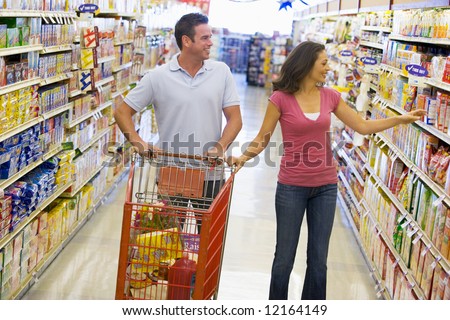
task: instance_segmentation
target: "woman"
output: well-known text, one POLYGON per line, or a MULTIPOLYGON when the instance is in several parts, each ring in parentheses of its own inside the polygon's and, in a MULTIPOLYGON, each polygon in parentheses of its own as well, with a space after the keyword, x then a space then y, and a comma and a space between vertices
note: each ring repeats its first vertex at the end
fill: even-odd
POLYGON ((326 299, 327 261, 329 242, 335 214, 337 193, 337 179, 336 166, 333 159, 329 137, 331 112, 348 126, 363 135, 379 132, 400 124, 408 124, 420 119, 425 112, 421 110, 416 110, 406 114, 378 120, 366 120, 361 117, 346 104, 337 91, 323 86, 329 69, 327 56, 324 45, 308 41, 298 45, 290 54, 282 66, 279 79, 273 82, 273 92, 269 99, 265 117, 259 132, 253 141, 241 156, 230 160, 239 170, 245 162, 259 154, 267 145, 279 121, 282 130, 284 150, 279 170, 275 201, 277 229, 276 236, 276 246, 272 269, 269 299, 287 299, 290 274, 293 267, 303 218, 306 210, 308 231, 307 258, 307 266, 302 295, 304 300, 326 299))

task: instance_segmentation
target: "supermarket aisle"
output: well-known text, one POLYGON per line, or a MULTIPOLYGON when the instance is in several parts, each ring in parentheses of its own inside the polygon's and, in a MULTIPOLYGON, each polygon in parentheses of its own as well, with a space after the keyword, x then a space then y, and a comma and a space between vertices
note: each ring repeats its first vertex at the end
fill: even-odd
MULTIPOLYGON (((274 146, 264 155, 259 158, 259 162, 254 168, 245 168, 238 173, 235 182, 219 291, 219 299, 226 300, 267 299, 270 271, 274 248, 275 228, 274 207, 273 202, 277 171, 276 164, 279 155, 277 141, 281 141, 279 127, 273 138, 274 146)), ((125 178, 106 201, 60 254, 38 281, 22 299, 100 299, 114 299, 122 211, 125 189, 125 178)), ((328 298, 344 300, 351 299, 376 299, 373 281, 345 216, 338 210, 331 242, 328 269, 328 298)), ((246 86, 245 75, 236 75, 242 101, 242 111, 244 122, 244 127, 237 139, 240 145, 254 137, 261 123, 267 101, 266 89, 246 86)), ((299 299, 303 276, 305 270, 306 228, 302 234, 295 266, 291 278, 290 299, 299 299)), ((239 154, 240 147, 236 146, 233 153, 239 154)))

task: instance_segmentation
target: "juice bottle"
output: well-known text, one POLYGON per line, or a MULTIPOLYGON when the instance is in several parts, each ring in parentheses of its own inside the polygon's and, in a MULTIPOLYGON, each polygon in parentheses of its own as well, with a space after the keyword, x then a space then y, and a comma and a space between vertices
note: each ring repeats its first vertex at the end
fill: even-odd
POLYGON ((175 262, 169 269, 168 274, 168 285, 167 300, 190 300, 191 292, 191 285, 193 277, 195 273, 196 267, 196 262, 189 259, 189 258, 186 252, 182 257, 175 262))

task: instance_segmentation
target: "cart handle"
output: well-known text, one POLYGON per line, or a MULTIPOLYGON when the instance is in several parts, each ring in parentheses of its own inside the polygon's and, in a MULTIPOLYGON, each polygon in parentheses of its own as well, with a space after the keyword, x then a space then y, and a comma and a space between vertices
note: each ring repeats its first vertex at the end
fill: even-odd
POLYGON ((132 201, 133 187, 134 174, 135 162, 137 154, 137 152, 134 152, 131 159, 130 164, 129 175, 128 177, 125 201, 126 202, 128 203, 132 201))
POLYGON ((177 158, 193 159, 195 160, 206 161, 220 165, 224 163, 225 161, 226 160, 222 157, 214 156, 205 156, 197 154, 193 155, 184 153, 174 153, 162 150, 156 150, 158 151, 151 150, 147 150, 148 155, 144 155, 147 157, 150 158, 155 158, 158 156, 163 156, 177 158))

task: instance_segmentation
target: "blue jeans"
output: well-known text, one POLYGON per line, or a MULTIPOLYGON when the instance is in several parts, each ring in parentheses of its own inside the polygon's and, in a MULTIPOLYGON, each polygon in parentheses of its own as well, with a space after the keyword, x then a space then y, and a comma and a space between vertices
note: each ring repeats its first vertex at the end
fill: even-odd
POLYGON ((306 210, 308 231, 307 254, 307 266, 301 299, 308 300, 326 300, 327 268, 327 258, 330 238, 335 214, 337 195, 337 184, 331 184, 318 187, 305 187, 286 185, 278 183, 275 198, 277 230, 276 235, 276 248, 272 268, 269 299, 274 300, 287 300, 290 275, 294 264, 303 218, 306 210))

